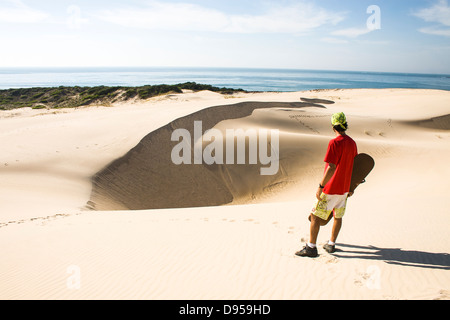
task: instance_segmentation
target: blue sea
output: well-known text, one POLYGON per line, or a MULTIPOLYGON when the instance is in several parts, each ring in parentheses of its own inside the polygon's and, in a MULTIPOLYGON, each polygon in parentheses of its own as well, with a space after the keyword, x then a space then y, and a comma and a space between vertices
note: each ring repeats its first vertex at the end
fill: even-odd
POLYGON ((40 87, 75 86, 136 86, 160 84, 174 84, 186 82, 194 82, 216 86, 255 91, 301 91, 317 89, 373 88, 413 88, 450 90, 450 75, 399 73, 360 72, 346 71, 293 70, 285 69, 255 69, 233 68, 186 68, 164 67, 120 67, 109 68, 103 67, 101 68, 0 68, 0 89, 40 87))

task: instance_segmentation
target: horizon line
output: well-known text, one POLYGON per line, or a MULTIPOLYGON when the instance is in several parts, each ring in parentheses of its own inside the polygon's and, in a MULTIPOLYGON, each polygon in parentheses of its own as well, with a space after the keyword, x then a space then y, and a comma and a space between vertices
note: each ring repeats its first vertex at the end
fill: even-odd
POLYGON ((411 71, 406 72, 398 71, 384 71, 362 70, 327 69, 309 69, 303 68, 271 67, 223 67, 201 66, 0 66, 0 70, 27 69, 34 70, 43 69, 118 69, 137 69, 141 68, 152 69, 212 69, 235 70, 248 70, 289 71, 303 71, 326 72, 370 73, 381 74, 428 75, 437 75, 450 76, 450 73, 417 72, 411 71))

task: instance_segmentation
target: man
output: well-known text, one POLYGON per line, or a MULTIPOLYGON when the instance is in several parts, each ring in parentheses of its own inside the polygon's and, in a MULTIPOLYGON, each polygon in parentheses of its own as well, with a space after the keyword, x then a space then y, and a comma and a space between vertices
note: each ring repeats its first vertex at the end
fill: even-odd
POLYGON ((313 209, 310 218, 311 223, 310 228, 310 239, 303 249, 295 254, 298 256, 307 257, 317 257, 318 255, 316 244, 320 227, 325 225, 331 220, 333 211, 334 221, 331 237, 327 244, 323 247, 327 252, 331 253, 335 252, 335 244, 342 225, 342 219, 345 213, 348 196, 349 197, 353 195, 349 193, 354 160, 357 153, 357 146, 353 139, 346 134, 348 128, 348 124, 344 113, 337 113, 332 116, 332 125, 337 137, 330 141, 324 161, 327 163, 323 178, 316 193, 317 203, 313 209))

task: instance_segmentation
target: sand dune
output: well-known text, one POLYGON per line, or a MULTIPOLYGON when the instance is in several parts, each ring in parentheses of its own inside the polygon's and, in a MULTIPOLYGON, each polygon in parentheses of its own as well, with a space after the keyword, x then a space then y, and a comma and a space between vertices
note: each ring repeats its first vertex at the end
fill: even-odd
MULTIPOLYGON (((450 176, 447 160, 450 155, 450 92, 427 90, 322 90, 309 92, 242 94, 227 97, 207 92, 172 95, 108 108, 96 107, 54 111, 21 110, 0 112, 2 155, 0 166, 0 247, 3 257, 0 267, 0 298, 11 299, 450 299, 450 246, 448 235, 447 183, 445 177, 450 176), (376 168, 350 201, 338 245, 339 251, 331 255, 320 249, 317 259, 302 259, 293 255, 308 237, 309 224, 307 219, 324 166, 323 159, 329 139, 333 137, 329 122, 330 114, 345 111, 350 123, 349 134, 356 140, 360 152, 370 153, 376 160, 376 168), (225 134, 227 129, 279 129, 279 172, 272 176, 260 176, 261 165, 173 165, 169 154, 177 142, 171 141, 171 133, 178 128, 192 130, 194 120, 202 120, 204 130, 214 128, 225 134), (83 209, 87 202, 97 210, 83 209)), ((320 246, 329 238, 329 225, 318 234, 320 246)))
POLYGON ((448 114, 443 116, 428 118, 430 119, 426 119, 415 121, 410 121, 409 123, 413 125, 418 125, 427 128, 431 129, 444 130, 450 130, 450 114, 448 114))
MULTIPOLYGON (((104 210, 177 208, 221 205, 231 203, 233 199, 247 196, 252 187, 236 181, 239 177, 247 176, 243 179, 256 186, 261 186, 263 182, 258 168, 262 164, 250 165, 219 165, 192 164, 176 165, 171 160, 171 152, 176 143, 171 142, 172 133, 176 130, 181 128, 189 131, 191 137, 194 137, 194 121, 201 121, 203 133, 212 128, 221 121, 248 117, 255 109, 280 108, 288 108, 295 109, 307 107, 321 108, 323 106, 310 103, 283 103, 246 102, 233 105, 218 106, 206 109, 176 120, 146 136, 139 144, 123 157, 115 161, 93 177, 93 191, 89 205, 98 210, 104 210)), ((282 171, 275 177, 270 177, 271 184, 277 183, 286 176, 282 171)), ((191 150, 195 149, 192 143, 191 150)), ((269 187, 263 184, 263 188, 269 187)))

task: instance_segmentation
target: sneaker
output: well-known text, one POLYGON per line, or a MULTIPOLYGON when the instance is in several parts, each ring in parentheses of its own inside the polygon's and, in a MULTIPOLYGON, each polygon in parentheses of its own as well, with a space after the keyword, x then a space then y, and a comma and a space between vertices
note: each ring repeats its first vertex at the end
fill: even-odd
POLYGON ((302 257, 317 257, 318 255, 318 253, 317 248, 311 248, 307 245, 305 245, 305 246, 302 250, 295 253, 295 255, 302 257))
POLYGON ((328 252, 329 253, 334 253, 336 250, 335 245, 331 245, 327 243, 328 244, 326 244, 323 246, 324 250, 328 252))

